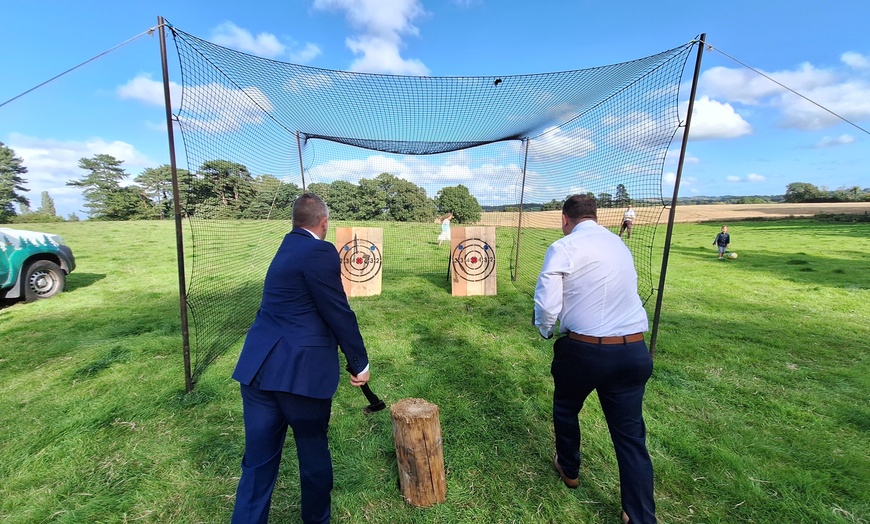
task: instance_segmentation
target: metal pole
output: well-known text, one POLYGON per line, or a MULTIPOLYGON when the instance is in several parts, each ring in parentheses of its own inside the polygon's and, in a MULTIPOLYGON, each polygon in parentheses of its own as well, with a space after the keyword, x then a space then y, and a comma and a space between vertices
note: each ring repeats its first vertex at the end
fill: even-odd
POLYGON ((655 354, 656 343, 669 255, 671 241, 682 171, 684 162, 698 81, 701 63, 707 33, 702 33, 699 39, 697 55, 693 79, 687 111, 687 115, 683 134, 680 154, 676 173, 674 189, 672 198, 664 247, 658 292, 657 295, 650 342, 650 354, 655 354))
POLYGON ((301 140, 299 131, 297 130, 296 134, 299 163, 301 177, 302 187, 303 192, 306 192, 306 187, 302 155, 301 144, 301 140))
POLYGON ((516 281, 518 277, 519 267, 520 244, 521 234, 521 229, 523 209, 524 199, 524 190, 526 178, 529 142, 529 138, 524 138, 523 141, 525 146, 524 157, 524 161, 522 175, 521 192, 519 206, 519 210, 517 228, 517 234, 516 249, 514 265, 514 272, 511 276, 512 280, 516 281))
POLYGON ((164 94, 169 148, 170 163, 172 179, 173 200, 175 221, 180 310, 186 392, 190 393, 193 388, 191 365, 185 272, 183 232, 176 159, 174 143, 174 135, 166 49, 165 24, 163 17, 158 16, 164 94))

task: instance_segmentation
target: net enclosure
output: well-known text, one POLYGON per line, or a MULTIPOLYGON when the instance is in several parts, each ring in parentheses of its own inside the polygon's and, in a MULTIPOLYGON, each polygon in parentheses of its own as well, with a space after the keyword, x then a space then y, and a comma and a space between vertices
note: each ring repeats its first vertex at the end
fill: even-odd
POLYGON ((189 224, 188 255, 191 260, 187 304, 192 320, 194 377, 245 333, 259 306, 265 272, 284 234, 290 230, 291 203, 304 189, 322 196, 330 207, 331 241, 336 227, 383 227, 383 287, 388 290, 390 280, 415 275, 446 275, 450 252, 437 244, 441 217, 452 212, 452 226, 495 226, 499 286, 511 285, 532 296, 546 247, 560 236, 561 203, 571 194, 590 193, 598 199, 600 223, 618 233, 628 204, 637 213, 630 236, 622 236, 634 255, 639 278, 639 292, 645 303, 654 294, 662 247, 656 249, 655 235, 666 205, 661 188, 666 155, 679 126, 679 91, 685 65, 696 40, 663 52, 622 63, 552 73, 449 77, 370 74, 317 68, 271 60, 228 49, 169 26, 179 56, 181 75, 181 103, 174 117, 183 140, 188 169, 179 171, 181 209, 189 224))

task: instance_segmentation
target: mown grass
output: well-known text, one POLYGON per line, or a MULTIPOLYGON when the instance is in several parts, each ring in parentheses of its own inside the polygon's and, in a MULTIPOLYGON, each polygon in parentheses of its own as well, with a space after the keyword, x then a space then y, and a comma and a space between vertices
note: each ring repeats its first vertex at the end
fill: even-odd
MULTIPOLYGON (((648 388, 646 414, 662 523, 870 522, 870 324, 870 224, 785 220, 729 223, 737 261, 718 261, 711 243, 719 225, 678 224, 675 229, 653 376, 648 388)), ((80 222, 51 225, 75 249, 78 265, 64 294, 47 301, 0 308, 0 522, 148 522, 211 523, 229 520, 243 444, 239 387, 229 378, 240 344, 209 366, 192 394, 184 394, 173 224, 80 222)), ((389 414, 362 415, 363 396, 344 382, 335 397, 330 435, 336 472, 333 510, 334 522, 477 523, 619 522, 618 479, 609 437, 598 405, 591 398, 583 412, 584 448, 580 490, 567 491, 552 470, 550 342, 541 340, 530 326, 530 298, 512 287, 502 263, 497 297, 452 297, 444 277, 409 275, 385 287, 382 296, 352 299, 372 358, 372 389, 389 403, 412 396, 439 404, 448 484, 447 502, 428 509, 411 508, 400 498, 389 414)), ((272 522, 298 522, 298 477, 291 439, 273 502, 272 522)))

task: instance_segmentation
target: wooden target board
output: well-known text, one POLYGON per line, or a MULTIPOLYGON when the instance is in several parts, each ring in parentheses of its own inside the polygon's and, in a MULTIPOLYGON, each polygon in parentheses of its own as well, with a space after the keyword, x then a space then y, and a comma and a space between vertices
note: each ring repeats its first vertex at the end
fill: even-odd
POLYGON ((451 248, 450 271, 453 296, 496 295, 497 289, 496 253, 495 249, 496 231, 495 227, 456 227, 451 229, 451 248))
POLYGON ((350 228, 336 228, 336 247, 340 257, 342 282, 347 297, 380 295, 382 287, 382 260, 383 228, 352 227, 350 228))

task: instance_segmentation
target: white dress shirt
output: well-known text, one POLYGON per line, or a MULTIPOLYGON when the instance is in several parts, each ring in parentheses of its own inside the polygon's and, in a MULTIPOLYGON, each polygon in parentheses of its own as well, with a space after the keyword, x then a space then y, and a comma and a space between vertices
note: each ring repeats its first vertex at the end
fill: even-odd
POLYGON ((570 234, 554 242, 547 250, 535 292, 535 325, 543 337, 548 338, 553 334, 558 319, 560 333, 571 332, 598 337, 621 336, 648 331, 648 318, 637 290, 637 276, 631 252, 619 237, 594 221, 586 220, 576 225, 570 234))

